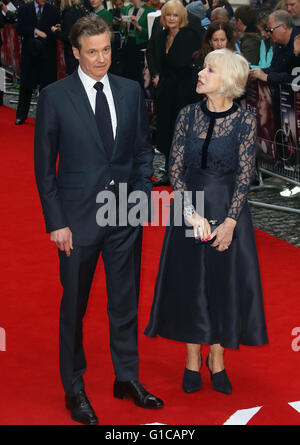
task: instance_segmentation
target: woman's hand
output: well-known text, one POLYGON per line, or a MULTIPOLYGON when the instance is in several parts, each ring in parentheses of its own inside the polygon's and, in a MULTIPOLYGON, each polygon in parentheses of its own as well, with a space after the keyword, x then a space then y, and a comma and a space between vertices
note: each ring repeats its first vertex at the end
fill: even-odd
POLYGON ((232 242, 233 234, 236 224, 235 220, 231 218, 226 218, 223 223, 218 226, 211 235, 210 239, 216 237, 215 241, 211 244, 212 247, 216 247, 216 250, 220 252, 227 250, 232 242))
POLYGON ((142 27, 138 24, 138 20, 137 20, 136 16, 132 15, 134 16, 131 16, 131 22, 134 26, 134 27, 140 31, 142 30, 142 27))
POLYGON ((158 84, 159 80, 159 75, 156 75, 156 76, 152 78, 152 82, 154 87, 156 88, 158 84))
POLYGON ((211 229, 207 219, 202 217, 196 213, 192 215, 186 216, 185 218, 188 223, 193 226, 194 236, 196 240, 201 239, 201 241, 205 241, 210 237, 211 233, 211 229))
POLYGON ((295 56, 298 56, 300 52, 300 35, 297 35, 294 39, 294 52, 295 56))
POLYGON ((58 30, 61 30, 61 25, 59 24, 54 25, 56 26, 51 26, 51 31, 54 32, 58 30))

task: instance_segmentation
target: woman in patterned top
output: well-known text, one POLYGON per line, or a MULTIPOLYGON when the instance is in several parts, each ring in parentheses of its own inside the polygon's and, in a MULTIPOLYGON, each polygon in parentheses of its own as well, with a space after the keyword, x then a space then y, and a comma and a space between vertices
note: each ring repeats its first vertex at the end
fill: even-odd
POLYGON ((225 370, 224 357, 224 348, 237 348, 241 345, 260 345, 268 343, 259 268, 253 227, 247 201, 247 195, 255 166, 256 142, 256 120, 253 114, 240 107, 233 99, 242 96, 249 71, 248 63, 242 56, 227 49, 212 51, 206 56, 203 70, 198 73, 197 93, 206 95, 206 100, 184 107, 178 115, 171 151, 169 168, 170 182, 176 194, 171 208, 169 225, 166 229, 150 318, 145 334, 151 337, 159 336, 187 343, 186 365, 182 385, 184 392, 195 392, 201 388, 201 376, 199 371, 202 364, 201 345, 208 344, 209 348, 206 364, 210 372, 213 388, 217 391, 228 394, 233 390, 225 370), (180 225, 178 216, 182 211, 182 200, 184 221, 180 225))

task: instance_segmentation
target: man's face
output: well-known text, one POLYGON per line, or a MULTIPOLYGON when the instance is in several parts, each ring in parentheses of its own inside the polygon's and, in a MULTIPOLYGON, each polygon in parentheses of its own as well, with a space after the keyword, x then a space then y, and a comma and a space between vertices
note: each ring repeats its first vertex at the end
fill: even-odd
POLYGON ((236 28, 237 31, 239 32, 243 32, 245 28, 245 26, 241 20, 240 18, 236 18, 235 24, 236 28))
POLYGON ((274 32, 270 33, 272 39, 274 43, 285 44, 286 44, 286 40, 287 30, 286 25, 282 25, 276 24, 274 17, 270 17, 267 23, 268 29, 272 29, 273 27, 273 31, 274 32))
POLYGON ((107 72, 111 64, 111 43, 109 34, 106 31, 105 33, 92 36, 86 36, 84 35, 80 37, 80 43, 81 45, 80 50, 74 47, 73 48, 74 57, 78 60, 81 68, 83 72, 95 80, 100 81, 104 76, 107 72))
POLYGON ((285 0, 286 7, 288 12, 292 15, 293 18, 297 18, 300 17, 300 0, 285 0))
POLYGON ((44 6, 45 5, 47 0, 36 0, 37 4, 40 6, 44 6))

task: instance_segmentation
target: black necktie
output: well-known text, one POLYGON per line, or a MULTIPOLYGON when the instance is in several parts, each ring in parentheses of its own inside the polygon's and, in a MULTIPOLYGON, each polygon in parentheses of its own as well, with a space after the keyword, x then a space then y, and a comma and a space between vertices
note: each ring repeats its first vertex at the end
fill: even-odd
POLYGON ((40 5, 38 5, 37 19, 37 23, 39 26, 41 19, 42 13, 42 9, 40 5))
POLYGON ((101 138, 104 144, 105 149, 110 156, 112 151, 114 141, 111 118, 110 112, 107 100, 105 95, 103 92, 103 85, 101 82, 97 82, 93 87, 97 90, 96 99, 95 115, 96 121, 101 138))

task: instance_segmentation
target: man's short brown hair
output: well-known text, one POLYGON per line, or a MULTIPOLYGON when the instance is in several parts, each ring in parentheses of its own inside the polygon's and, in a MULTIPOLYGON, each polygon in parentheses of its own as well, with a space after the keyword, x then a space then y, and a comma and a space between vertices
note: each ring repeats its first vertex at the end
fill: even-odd
POLYGON ((69 38, 72 46, 80 50, 81 45, 80 44, 80 37, 84 35, 85 36, 95 36, 107 32, 112 40, 113 34, 111 29, 108 23, 103 19, 95 14, 82 17, 75 22, 70 31, 69 38))

